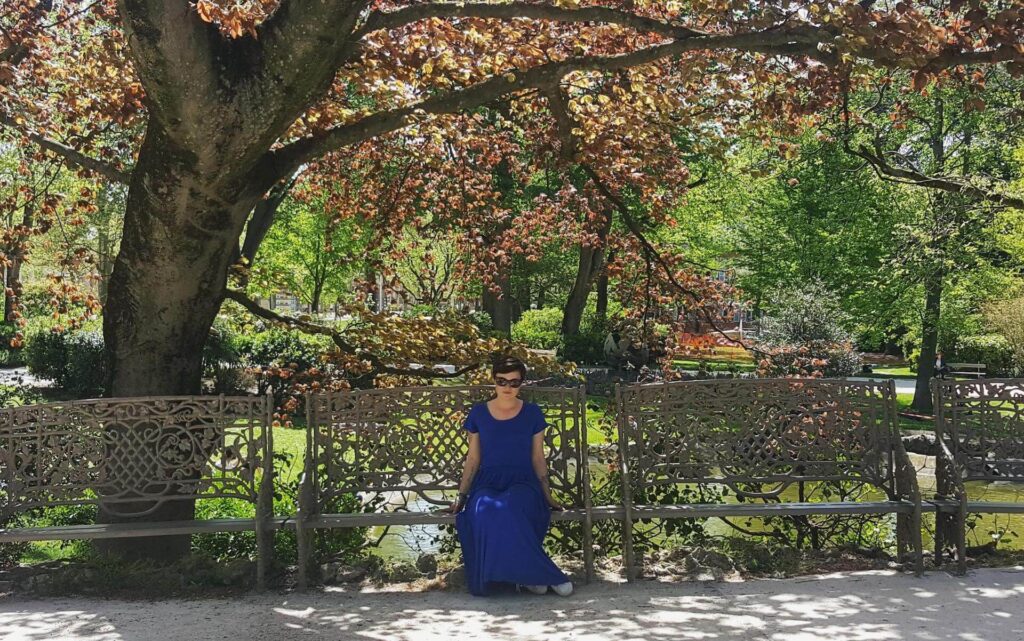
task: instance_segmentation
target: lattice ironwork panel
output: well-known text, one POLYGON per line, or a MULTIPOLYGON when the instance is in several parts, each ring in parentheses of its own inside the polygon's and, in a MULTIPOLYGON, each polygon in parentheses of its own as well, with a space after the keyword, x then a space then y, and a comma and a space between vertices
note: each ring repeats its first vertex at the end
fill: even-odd
POLYGON ((78 401, 0 409, 0 508, 6 514, 41 506, 97 503, 108 513, 124 516, 143 516, 167 501, 201 498, 235 498, 256 501, 258 475, 269 449, 266 428, 267 400, 259 397, 148 397, 78 401))
POLYGON ((619 425, 633 484, 639 487, 685 483, 720 483, 748 496, 776 496, 796 481, 863 481, 895 492, 891 439, 894 433, 893 393, 888 383, 793 379, 726 379, 625 386, 620 389, 619 425))
POLYGON ((959 465, 964 471, 963 480, 983 480, 1024 481, 1024 379, 985 379, 976 381, 936 381, 939 390, 937 407, 939 436, 945 436, 959 465))
MULTIPOLYGON (((438 492, 458 490, 469 439, 462 425, 472 404, 486 401, 493 396, 492 388, 477 386, 441 387, 422 386, 393 389, 351 390, 310 396, 310 434, 314 464, 315 485, 320 493, 318 503, 349 492, 376 493, 401 492, 414 494, 424 501, 437 505, 446 504, 438 492)), ((545 437, 551 487, 554 494, 575 505, 583 505, 581 426, 585 410, 582 390, 578 388, 541 388, 523 387, 521 394, 524 400, 535 402, 543 409, 548 426, 545 437)))

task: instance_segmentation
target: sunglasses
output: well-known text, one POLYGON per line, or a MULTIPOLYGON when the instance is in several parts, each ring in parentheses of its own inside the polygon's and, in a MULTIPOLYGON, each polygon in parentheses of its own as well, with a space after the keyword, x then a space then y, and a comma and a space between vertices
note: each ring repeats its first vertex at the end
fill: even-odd
POLYGON ((520 378, 512 379, 508 379, 499 377, 495 377, 495 384, 502 387, 508 387, 517 388, 521 386, 524 381, 520 378))

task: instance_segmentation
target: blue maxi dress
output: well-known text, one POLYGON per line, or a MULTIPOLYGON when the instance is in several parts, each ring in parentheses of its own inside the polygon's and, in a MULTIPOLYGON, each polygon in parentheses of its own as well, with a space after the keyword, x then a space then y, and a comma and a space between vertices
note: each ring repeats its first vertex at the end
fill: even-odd
POLYGON ((493 583, 501 582, 528 585, 556 585, 570 581, 543 550, 542 543, 550 523, 551 515, 540 482, 532 465, 532 436, 548 427, 539 405, 524 402, 519 414, 509 419, 494 419, 485 402, 471 407, 463 428, 472 433, 479 433, 481 460, 464 508, 456 517, 456 526, 461 546, 468 589, 474 595, 483 596, 489 594, 493 583))

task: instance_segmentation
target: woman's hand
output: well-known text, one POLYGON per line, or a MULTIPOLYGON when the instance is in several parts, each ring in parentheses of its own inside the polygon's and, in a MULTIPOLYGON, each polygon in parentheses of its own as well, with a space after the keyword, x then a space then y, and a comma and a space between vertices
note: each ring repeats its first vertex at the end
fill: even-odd
POLYGON ((565 507, 553 499, 552 497, 548 496, 547 499, 547 503, 551 510, 556 511, 564 511, 565 507))
POLYGON ((451 505, 449 509, 450 513, 455 514, 461 512, 464 508, 468 500, 468 495, 460 493, 457 499, 451 505))

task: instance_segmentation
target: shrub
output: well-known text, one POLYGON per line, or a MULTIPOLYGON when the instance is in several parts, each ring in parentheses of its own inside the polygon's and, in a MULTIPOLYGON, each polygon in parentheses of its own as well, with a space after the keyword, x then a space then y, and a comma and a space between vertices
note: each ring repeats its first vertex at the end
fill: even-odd
POLYGON ((18 385, 0 385, 0 407, 19 407, 25 405, 42 402, 43 398, 35 389, 28 385, 20 384, 18 385))
MULTIPOLYGON (((55 332, 45 327, 39 327, 29 334, 25 349, 26 361, 30 372, 37 377, 53 380, 57 387, 79 398, 94 397, 103 395, 106 375, 106 359, 102 334, 98 331, 55 332)), ((240 340, 227 325, 221 322, 215 322, 203 353, 204 376, 214 381, 213 393, 244 393, 250 383, 244 376, 243 366, 237 344, 240 340)), ((263 351, 269 354, 281 344, 262 346, 263 351)))
POLYGON ((321 356, 331 348, 332 344, 329 338, 322 336, 311 336, 275 327, 262 331, 239 336, 236 344, 238 353, 242 363, 253 371, 257 378, 258 394, 264 394, 271 389, 277 406, 281 406, 292 385, 292 377, 296 374, 305 372, 321 365, 321 356), (288 376, 279 376, 273 375, 278 368, 288 368, 288 376))
POLYGON ((513 341, 523 343, 534 349, 560 349, 561 345, 561 325, 564 313, 558 308, 529 309, 523 313, 518 322, 512 326, 511 336, 513 341))
POLYGON ((469 321, 476 326, 482 336, 489 336, 494 330, 492 319, 489 314, 483 311, 474 311, 468 314, 469 321))
POLYGON ((1024 364, 1016 358, 1015 351, 1008 340, 1004 336, 997 334, 980 335, 960 337, 955 343, 952 355, 946 358, 951 362, 982 363, 986 365, 986 371, 989 376, 997 376, 1014 377, 1024 374, 1024 364))
POLYGON ((255 384, 253 377, 247 373, 239 351, 240 338, 232 324, 222 317, 218 317, 211 328, 203 353, 203 378, 212 382, 212 387, 206 387, 205 392, 215 394, 246 394, 255 384))
POLYGON ((801 376, 819 374, 826 376, 849 376, 857 373, 861 366, 861 356, 854 348, 851 334, 845 328, 849 320, 839 305, 838 298, 816 280, 797 288, 776 292, 769 307, 771 311, 762 322, 761 343, 766 352, 760 368, 762 374, 773 376, 801 376))
POLYGON ((29 336, 26 347, 26 359, 29 370, 35 376, 53 380, 58 387, 78 397, 102 396, 106 372, 106 363, 102 335, 94 331, 70 332, 55 332, 48 330, 39 330, 29 336))
POLYGON ((564 347, 561 353, 565 360, 588 364, 605 364, 604 343, 611 325, 610 316, 603 318, 597 315, 595 306, 592 301, 585 309, 580 329, 578 334, 563 337, 564 347))
POLYGON ((985 324, 1004 339, 997 346, 992 338, 977 336, 968 337, 966 343, 962 340, 963 346, 957 345, 957 349, 966 352, 977 350, 983 354, 978 359, 968 361, 986 363, 989 371, 997 375, 1018 376, 1024 373, 1024 297, 994 302, 987 305, 984 310, 985 324), (992 362, 982 360, 988 357, 992 362))
POLYGON ((597 332, 582 333, 564 337, 564 347, 561 352, 562 359, 584 364, 601 364, 605 361, 603 350, 604 334, 597 332))

